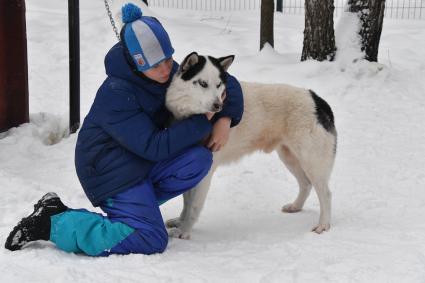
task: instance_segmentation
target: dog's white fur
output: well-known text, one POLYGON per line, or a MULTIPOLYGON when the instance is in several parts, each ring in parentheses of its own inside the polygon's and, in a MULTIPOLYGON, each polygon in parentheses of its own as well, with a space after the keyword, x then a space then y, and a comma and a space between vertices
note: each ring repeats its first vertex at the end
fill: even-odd
MULTIPOLYGON (((267 153, 276 151, 282 161, 297 180, 299 185, 299 192, 295 201, 283 206, 282 211, 291 213, 301 211, 313 185, 318 196, 320 204, 320 213, 319 222, 312 230, 318 233, 322 233, 330 228, 331 213, 331 194, 328 184, 334 162, 336 149, 336 132, 334 128, 329 133, 318 121, 316 115, 316 106, 311 94, 308 90, 284 84, 267 84, 240 82, 244 97, 244 114, 240 124, 231 129, 228 143, 219 151, 214 153, 213 164, 209 173, 198 186, 184 194, 184 207, 181 213, 180 217, 167 221, 170 236, 187 239, 203 207, 213 174, 218 166, 237 161, 242 157, 256 151, 263 151, 267 153)), ((218 81, 218 73, 208 60, 205 68, 191 80, 185 81, 181 79, 181 70, 188 67, 186 58, 167 91, 166 105, 174 115, 180 119, 193 114, 204 113, 211 110, 211 103, 220 98, 222 89, 212 89, 208 92, 192 82, 200 79, 208 82, 212 85, 216 85, 218 81)), ((224 69, 228 68, 233 58, 221 61, 224 69)))
MULTIPOLYGON (((223 93, 225 89, 225 85, 221 81, 219 76, 220 74, 219 70, 214 66, 207 57, 207 63, 200 73, 194 76, 190 81, 186 82, 181 79, 183 73, 187 72, 191 66, 195 65, 198 61, 198 54, 194 51, 185 58, 168 89, 166 99, 166 107, 173 113, 175 120, 180 120, 194 114, 198 114, 208 112, 215 112, 220 111, 223 104, 223 93), (219 109, 215 109, 214 105, 218 105, 219 109), (202 84, 207 84, 207 87, 203 87, 202 84)), ((228 64, 229 67, 233 60, 233 56, 231 56, 222 64, 228 64)))

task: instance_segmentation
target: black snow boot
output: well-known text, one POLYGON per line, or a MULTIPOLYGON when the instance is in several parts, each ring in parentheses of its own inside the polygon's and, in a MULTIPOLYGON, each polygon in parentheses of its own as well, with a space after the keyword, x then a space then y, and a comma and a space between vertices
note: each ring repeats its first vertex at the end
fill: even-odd
POLYGON ((34 206, 34 210, 32 214, 22 219, 14 228, 6 240, 5 247, 6 248, 12 251, 19 250, 27 243, 38 240, 49 240, 50 236, 50 230, 51 222, 50 217, 56 214, 61 213, 67 210, 67 208, 61 201, 57 194, 52 192, 49 192, 42 197, 34 206))

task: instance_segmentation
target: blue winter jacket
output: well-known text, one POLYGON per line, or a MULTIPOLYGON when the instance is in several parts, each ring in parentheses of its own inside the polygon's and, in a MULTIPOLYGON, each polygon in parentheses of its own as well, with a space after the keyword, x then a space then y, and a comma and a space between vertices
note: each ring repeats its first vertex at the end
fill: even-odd
MULTIPOLYGON (((75 152, 75 166, 81 184, 87 196, 94 206, 98 206, 102 201, 135 185, 143 180, 156 162, 169 158, 185 149, 198 143, 210 133, 212 127, 205 115, 195 115, 165 128, 171 114, 165 107, 165 92, 170 83, 172 76, 177 70, 178 64, 174 63, 170 80, 166 83, 162 84, 140 77, 132 70, 125 57, 122 46, 119 42, 108 53, 105 58, 105 66, 107 77, 99 89, 89 112, 85 118, 78 136, 75 152)), ((238 82, 234 77, 227 75, 228 82, 226 103, 222 111, 214 119, 225 116, 232 118, 232 126, 237 125, 242 117, 243 107, 242 91, 238 82)))

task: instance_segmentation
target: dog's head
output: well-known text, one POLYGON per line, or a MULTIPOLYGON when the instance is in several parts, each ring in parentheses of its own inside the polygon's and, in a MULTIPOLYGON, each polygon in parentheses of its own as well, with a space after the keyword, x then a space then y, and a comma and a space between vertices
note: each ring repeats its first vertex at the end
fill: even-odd
POLYGON ((200 114, 208 112, 218 112, 222 110, 225 93, 226 78, 225 73, 234 60, 234 55, 218 58, 198 55, 196 52, 192 52, 184 59, 175 75, 167 92, 166 99, 166 106, 172 112, 176 119, 181 119, 194 114, 200 114))

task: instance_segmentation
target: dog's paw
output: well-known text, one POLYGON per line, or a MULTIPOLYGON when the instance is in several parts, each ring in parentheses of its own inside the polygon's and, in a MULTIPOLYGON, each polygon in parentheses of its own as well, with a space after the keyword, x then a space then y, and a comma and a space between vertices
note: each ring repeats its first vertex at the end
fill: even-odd
POLYGON ((285 205, 281 208, 282 212, 287 213, 294 213, 298 212, 302 210, 302 208, 296 206, 292 203, 285 205))
POLYGON ((170 219, 166 221, 166 226, 169 228, 179 228, 181 226, 181 222, 180 217, 178 217, 176 218, 170 219))
POLYGON ((172 227, 174 228, 167 229, 167 230, 169 237, 183 239, 187 240, 190 239, 191 234, 187 232, 183 232, 180 228, 172 227))
POLYGON ((320 234, 325 231, 329 231, 330 228, 330 224, 329 223, 327 224, 319 224, 312 229, 312 232, 314 232, 318 234, 320 234))

